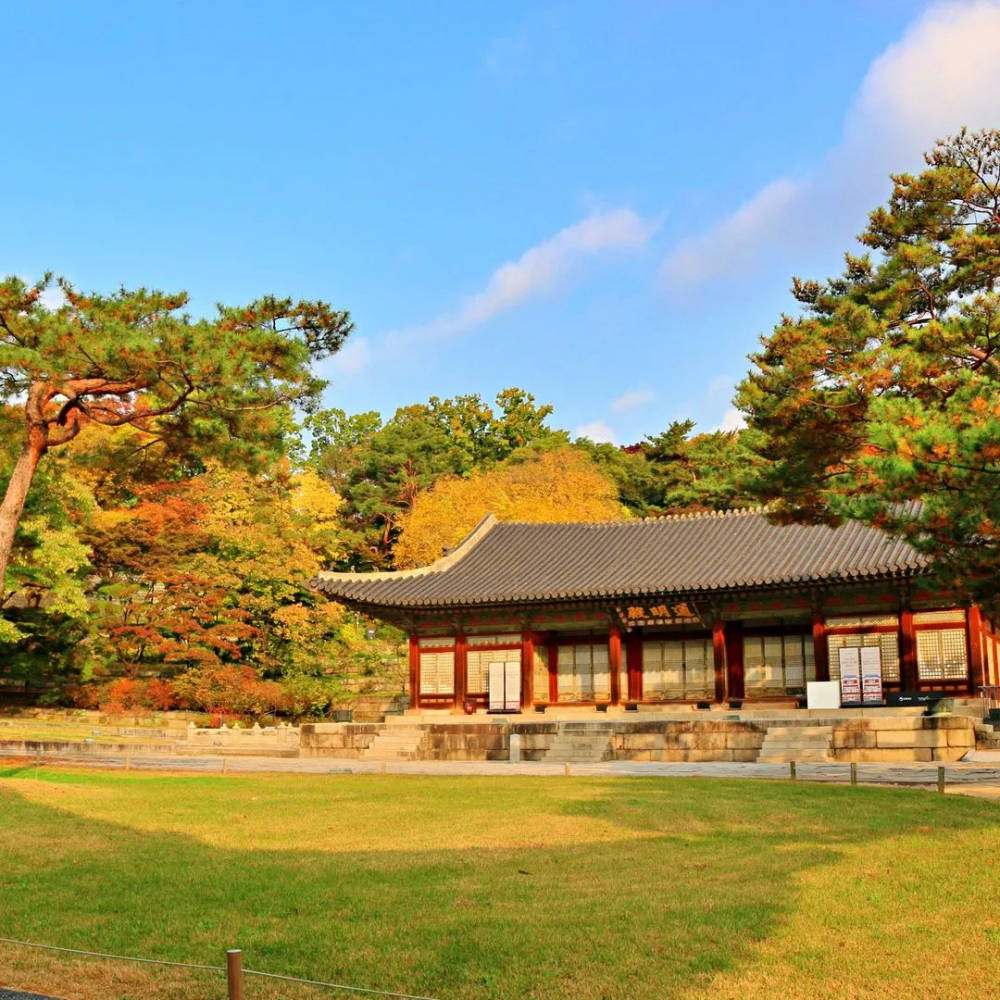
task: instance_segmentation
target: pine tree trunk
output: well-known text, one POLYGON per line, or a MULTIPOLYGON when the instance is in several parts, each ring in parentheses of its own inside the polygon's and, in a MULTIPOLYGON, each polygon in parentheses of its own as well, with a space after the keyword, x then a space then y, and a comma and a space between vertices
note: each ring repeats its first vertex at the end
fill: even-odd
POLYGON ((6 492, 0 507, 0 592, 2 592, 5 573, 10 557, 17 529, 31 483, 39 461, 46 449, 44 441, 37 434, 29 434, 29 440, 24 446, 8 482, 6 492))

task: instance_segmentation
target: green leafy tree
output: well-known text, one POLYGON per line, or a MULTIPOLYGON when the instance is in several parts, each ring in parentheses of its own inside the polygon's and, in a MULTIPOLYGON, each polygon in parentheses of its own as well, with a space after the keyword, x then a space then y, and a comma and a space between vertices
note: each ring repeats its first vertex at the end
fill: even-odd
POLYGON ((804 308, 802 316, 784 316, 752 359, 753 368, 739 390, 738 402, 747 415, 757 451, 767 459, 755 486, 763 498, 776 501, 779 516, 826 523, 853 517, 904 536, 931 557, 945 581, 980 599, 995 601, 1000 591, 1000 330, 1000 131, 963 132, 936 145, 920 175, 895 174, 889 204, 873 211, 859 240, 870 252, 847 256, 845 274, 825 282, 794 280, 793 293, 804 308))
POLYGON ((347 551, 340 565, 345 568, 384 568, 392 565, 393 547, 400 531, 400 519, 412 509, 417 496, 444 475, 467 475, 473 471, 491 468, 522 448, 539 446, 542 441, 565 443, 566 434, 549 430, 545 424, 552 407, 537 404, 530 394, 514 387, 498 393, 494 408, 473 393, 449 399, 431 398, 427 403, 401 407, 384 425, 375 411, 351 416, 340 410, 321 411, 307 420, 306 428, 312 437, 311 463, 343 497, 342 517, 347 551))
POLYGON ((250 464, 280 450, 289 427, 288 406, 313 406, 324 383, 311 372, 311 362, 337 351, 351 329, 350 316, 323 303, 266 297, 240 308, 220 307, 214 319, 193 319, 183 312, 187 295, 127 289, 108 295, 84 294, 60 280, 64 304, 53 311, 44 307, 40 298, 52 281, 49 276, 32 286, 13 276, 0 283, 0 402, 19 402, 24 416, 22 444, 0 503, 0 576, 3 580, 28 492, 40 460, 49 451, 70 442, 88 425, 137 428, 145 438, 143 446, 173 453, 208 451, 250 464))
POLYGON ((664 432, 649 436, 641 443, 623 447, 577 439, 575 446, 585 451, 618 486, 620 503, 639 516, 658 516, 663 514, 744 507, 758 503, 750 487, 750 474, 763 461, 749 448, 744 432, 714 432, 692 435, 694 421, 673 421, 664 432))

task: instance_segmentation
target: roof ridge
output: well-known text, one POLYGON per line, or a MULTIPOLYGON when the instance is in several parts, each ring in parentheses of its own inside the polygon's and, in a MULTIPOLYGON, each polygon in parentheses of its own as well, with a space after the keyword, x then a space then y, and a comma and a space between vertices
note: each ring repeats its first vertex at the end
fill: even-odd
POLYGON ((577 526, 591 528, 600 528, 672 521, 679 521, 733 517, 755 514, 765 514, 769 504, 743 508, 729 508, 721 510, 682 512, 658 515, 650 515, 640 518, 624 518, 595 521, 551 521, 497 520, 498 526, 577 526))

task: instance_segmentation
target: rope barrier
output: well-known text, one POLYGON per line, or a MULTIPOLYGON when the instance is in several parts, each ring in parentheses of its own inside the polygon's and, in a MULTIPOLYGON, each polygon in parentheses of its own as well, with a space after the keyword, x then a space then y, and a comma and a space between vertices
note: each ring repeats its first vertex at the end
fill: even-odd
POLYGON ((222 966, 212 966, 152 959, 130 956, 124 956, 42 944, 4 937, 0 937, 0 943, 11 944, 31 948, 106 959, 200 970, 201 971, 226 972, 226 968, 222 966))
MULTIPOLYGON (((43 944, 16 939, 0 937, 0 943, 89 957, 203 971, 226 973, 227 967, 161 960, 130 956, 125 956, 43 944)), ((247 969, 242 969, 243 976, 249 975, 360 994, 393 998, 397 1000, 439 1000, 432 997, 339 984, 247 969)))

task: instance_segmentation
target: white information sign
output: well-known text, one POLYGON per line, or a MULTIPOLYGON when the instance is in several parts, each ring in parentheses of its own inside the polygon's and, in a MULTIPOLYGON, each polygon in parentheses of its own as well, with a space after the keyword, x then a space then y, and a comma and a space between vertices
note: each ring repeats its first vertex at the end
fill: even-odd
POLYGON ((860 651, 861 683, 862 687, 862 701, 867 704, 882 704, 883 698, 881 653, 880 647, 862 647, 860 651))
POLYGON ((841 706, 840 695, 840 688, 837 681, 827 681, 823 682, 809 681, 807 685, 807 709, 837 709, 841 706))
POLYGON ((844 647, 839 650, 841 704, 857 704, 862 702, 861 669, 860 649, 855 647, 844 647))

